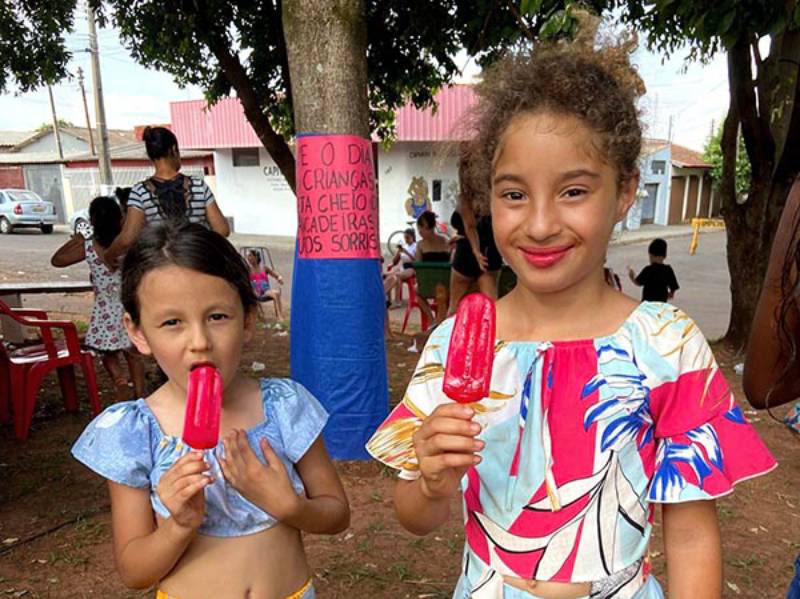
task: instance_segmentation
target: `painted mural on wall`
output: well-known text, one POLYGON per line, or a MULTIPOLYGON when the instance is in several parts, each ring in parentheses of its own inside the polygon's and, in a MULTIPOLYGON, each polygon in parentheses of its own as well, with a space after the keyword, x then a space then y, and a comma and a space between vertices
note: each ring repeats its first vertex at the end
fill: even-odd
POLYGON ((430 195, 428 181, 423 177, 413 176, 407 191, 409 195, 405 202, 406 213, 415 221, 421 214, 427 210, 432 210, 432 205, 430 195))

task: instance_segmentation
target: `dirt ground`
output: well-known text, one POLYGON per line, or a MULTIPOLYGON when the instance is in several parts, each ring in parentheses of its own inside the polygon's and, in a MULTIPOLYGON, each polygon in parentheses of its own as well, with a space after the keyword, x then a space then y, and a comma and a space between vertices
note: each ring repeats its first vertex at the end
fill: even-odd
MULTIPOLYGON (((63 413, 56 380, 48 380, 42 393, 29 441, 18 444, 9 425, 0 429, 0 597, 61 598, 109 597, 114 598, 152 597, 152 591, 129 591, 122 586, 114 570, 110 538, 109 507, 104 482, 70 457, 69 447, 91 418, 85 405, 77 415, 63 413)), ((423 539, 403 531, 392 516, 392 474, 374 462, 341 462, 336 464, 350 499, 353 516, 351 529, 333 537, 306 535, 306 546, 315 575, 315 584, 320 598, 450 598, 459 567, 462 544, 460 505, 454 500, 452 521, 423 539)), ((765 413, 745 412, 782 465, 770 475, 738 485, 737 492, 717 502, 724 542, 724 598, 782 599, 791 576, 792 559, 800 550, 800 478, 799 441, 765 413)), ((288 335, 272 327, 261 330, 242 363, 248 369, 254 360, 265 363, 267 376, 288 376, 288 335)), ((400 400, 418 356, 408 352, 409 336, 387 340, 392 405, 400 400)), ((742 398, 740 378, 732 370, 737 358, 723 347, 715 347, 717 356, 738 397, 742 398)), ((663 582, 664 554, 658 525, 650 551, 656 573, 663 582)), ((112 397, 111 384, 97 365, 105 403, 112 397)))

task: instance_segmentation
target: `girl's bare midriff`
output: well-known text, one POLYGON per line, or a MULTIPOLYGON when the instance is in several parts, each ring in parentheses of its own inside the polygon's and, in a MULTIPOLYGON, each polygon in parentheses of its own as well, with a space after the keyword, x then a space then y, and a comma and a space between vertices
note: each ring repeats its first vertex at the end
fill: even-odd
POLYGON ((543 599, 577 599, 586 597, 590 594, 591 588, 590 583, 568 583, 537 581, 530 581, 519 578, 504 576, 504 582, 508 585, 523 590, 543 599))
POLYGON ((166 593, 179 599, 283 599, 300 589, 310 577, 310 570, 308 566, 299 530, 280 523, 267 530, 241 537, 216 537, 197 535, 170 574, 161 581, 159 588, 166 593))

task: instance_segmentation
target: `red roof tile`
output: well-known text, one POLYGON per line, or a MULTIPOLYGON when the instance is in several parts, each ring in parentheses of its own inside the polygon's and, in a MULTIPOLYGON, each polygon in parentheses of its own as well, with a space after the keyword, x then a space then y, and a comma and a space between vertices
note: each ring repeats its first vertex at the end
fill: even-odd
POLYGON ((673 143, 671 151, 672 161, 676 166, 687 168, 711 168, 712 165, 706 162, 700 153, 680 145, 673 143))

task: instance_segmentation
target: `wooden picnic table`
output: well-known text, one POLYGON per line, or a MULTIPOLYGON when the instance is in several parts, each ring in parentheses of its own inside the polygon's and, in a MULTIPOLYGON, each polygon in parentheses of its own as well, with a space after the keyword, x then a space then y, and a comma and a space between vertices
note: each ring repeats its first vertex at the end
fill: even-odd
MULTIPOLYGON (((77 281, 64 280, 60 281, 28 281, 0 283, 0 300, 12 308, 22 308, 22 295, 39 294, 79 293, 92 291, 93 287, 90 281, 77 281)), ((2 332, 4 340, 14 343, 22 343, 25 339, 24 327, 6 317, 0 317, 2 324, 2 332)))

